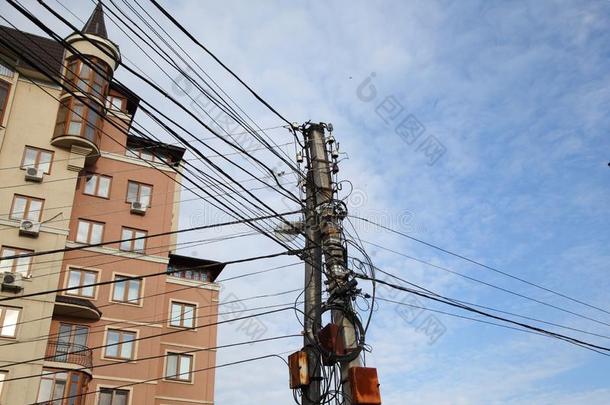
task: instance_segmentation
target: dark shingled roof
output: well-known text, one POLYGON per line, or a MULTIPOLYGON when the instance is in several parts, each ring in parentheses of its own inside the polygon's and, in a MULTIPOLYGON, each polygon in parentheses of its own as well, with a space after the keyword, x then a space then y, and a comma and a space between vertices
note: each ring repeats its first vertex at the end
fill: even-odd
POLYGON ((105 39, 108 39, 107 32, 104 19, 104 15, 101 1, 99 1, 96 6, 88 20, 83 27, 82 32, 88 34, 93 34, 105 39))
POLYGON ((13 67, 19 68, 20 67, 36 71, 41 70, 59 79, 62 72, 62 64, 64 51, 64 47, 60 44, 52 39, 20 31, 10 27, 0 26, 0 35, 4 41, 8 42, 10 46, 0 45, 0 53, 3 55, 6 62, 13 67), (36 66, 32 66, 10 48, 18 49, 19 54, 23 48, 30 50, 25 56, 32 61, 36 66), (37 69, 38 65, 41 69, 37 69))

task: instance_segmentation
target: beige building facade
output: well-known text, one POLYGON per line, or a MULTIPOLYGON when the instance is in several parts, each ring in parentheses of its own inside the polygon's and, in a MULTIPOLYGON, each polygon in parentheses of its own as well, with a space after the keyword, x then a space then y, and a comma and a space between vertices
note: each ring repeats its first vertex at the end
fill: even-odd
POLYGON ((0 26, 0 320, 0 404, 50 403, 57 405, 213 404, 216 327, 219 287, 214 281, 223 269, 222 263, 179 255, 176 235, 149 236, 177 229, 180 191, 178 167, 186 150, 135 135, 129 131, 140 100, 129 90, 111 81, 121 57, 118 47, 107 36, 102 8, 99 3, 81 32, 66 37, 67 47, 51 40, 0 26), (52 254, 36 254, 58 250, 52 254))

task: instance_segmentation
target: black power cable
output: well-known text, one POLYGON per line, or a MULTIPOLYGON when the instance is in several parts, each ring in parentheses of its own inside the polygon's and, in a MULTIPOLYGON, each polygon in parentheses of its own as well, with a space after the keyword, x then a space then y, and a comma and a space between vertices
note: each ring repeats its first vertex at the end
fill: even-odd
POLYGON ((155 0, 150 0, 163 14, 166 17, 175 25, 190 39, 210 56, 229 73, 241 84, 259 101, 277 116, 289 125, 293 125, 267 102, 260 96, 249 86, 235 73, 201 43, 169 13, 155 0))
POLYGON ((399 231, 362 217, 351 215, 351 217, 368 223, 419 243, 471 263, 494 272, 534 287, 588 307, 605 313, 610 315, 610 311, 569 296, 541 285, 524 279, 478 261, 433 244, 414 237, 403 232, 399 231))

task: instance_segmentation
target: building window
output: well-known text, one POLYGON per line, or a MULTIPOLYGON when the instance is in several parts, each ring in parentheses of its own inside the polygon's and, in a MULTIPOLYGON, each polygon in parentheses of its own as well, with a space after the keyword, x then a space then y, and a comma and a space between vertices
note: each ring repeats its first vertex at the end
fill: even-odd
POLYGON ((166 359, 166 367, 165 378, 169 380, 173 380, 189 382, 192 381, 192 370, 193 356, 184 354, 176 353, 168 353, 166 359))
POLYGON ((174 267, 175 266, 168 265, 167 272, 169 276, 175 277, 204 282, 209 282, 210 280, 208 272, 203 270, 193 269, 189 269, 187 270, 174 267))
POLYGON ((67 371, 48 369, 44 368, 42 372, 38 395, 37 403, 51 405, 81 405, 84 401, 81 395, 84 393, 86 379, 81 372, 73 371, 67 371))
POLYGON ((122 359, 129 360, 134 358, 134 341, 136 338, 136 333, 128 331, 109 329, 107 332, 107 336, 105 352, 105 357, 110 358, 122 359))
POLYGON ((26 257, 22 257, 10 259, 1 259, 4 257, 12 256, 29 254, 35 251, 8 247, 3 246, 0 250, 0 272, 8 272, 19 273, 23 275, 24 277, 30 274, 32 258, 31 256, 26 257))
POLYGON ((5 112, 8 102, 8 100, 10 92, 11 85, 7 82, 3 80, 0 80, 0 125, 2 125, 5 112))
POLYGON ((56 137, 67 135, 82 137, 98 145, 99 133, 101 126, 101 111, 99 106, 94 102, 90 101, 86 104, 84 104, 73 96, 62 101, 59 108, 54 135, 56 137))
POLYGON ((16 329, 20 313, 20 309, 16 308, 8 307, 0 307, 0 336, 5 337, 14 338, 16 335, 16 329))
POLYGON ((104 223, 96 222, 87 220, 79 219, 75 241, 81 243, 94 244, 101 243, 103 235, 104 227, 104 223))
POLYGON ((54 152, 30 146, 25 146, 24 153, 22 158, 21 169, 26 169, 32 167, 43 170, 43 173, 50 174, 51 166, 54 152))
POLYGON ((147 233, 146 231, 138 230, 124 227, 122 230, 121 237, 120 250, 137 252, 144 253, 145 247, 145 243, 146 239, 129 240, 129 239, 140 238, 146 237, 147 233))
POLYGON ((86 177, 86 181, 84 189, 84 194, 94 196, 105 198, 108 198, 109 196, 111 181, 111 177, 95 174, 88 174, 86 177))
POLYGON ((196 309, 196 305, 178 302, 171 301, 170 327, 171 326, 186 328, 194 328, 194 322, 196 309))
POLYGON ((86 93, 90 93, 94 96, 104 100, 108 85, 108 80, 110 76, 110 69, 108 65, 100 59, 93 57, 88 57, 87 62, 83 63, 81 59, 76 57, 71 59, 67 67, 66 76, 66 82, 74 87, 72 91, 80 91, 86 93), (91 65, 95 66, 92 69, 91 65))
POLYGON ((129 391, 125 390, 105 388, 101 388, 100 390, 99 405, 128 405, 129 401, 129 391))
POLYGON ((70 268, 68 275, 68 282, 67 287, 72 289, 65 291, 65 294, 74 295, 91 298, 95 297, 95 292, 96 286, 90 285, 96 283, 98 274, 96 271, 92 271, 70 268))
POLYGON ((130 203, 133 202, 139 202, 148 207, 150 207, 150 204, 152 192, 152 186, 132 181, 129 181, 128 184, 127 197, 126 201, 130 203))
POLYGON ((68 362, 71 357, 77 356, 81 353, 85 353, 87 349, 87 339, 89 331, 88 327, 84 325, 65 323, 60 323, 58 339, 55 345, 55 351, 51 360, 59 362, 68 362))
POLYGON ((169 159, 165 156, 158 150, 151 151, 151 147, 128 147, 126 150, 126 155, 129 156, 138 158, 147 161, 162 163, 169 163, 169 159))
POLYGON ((15 194, 14 197, 11 209, 10 215, 10 219, 21 220, 26 219, 37 222, 40 222, 41 213, 44 200, 32 197, 20 195, 15 194))
POLYGON ((124 109, 124 103, 125 99, 121 97, 117 96, 111 96, 113 95, 106 97, 106 107, 110 110, 119 111, 123 111, 124 109))
POLYGON ((126 276, 116 275, 114 279, 115 280, 113 292, 113 296, 112 300, 118 302, 134 304, 139 304, 141 293, 142 279, 134 279, 126 276))
POLYGON ((44 370, 41 379, 37 402, 42 403, 46 403, 61 404, 61 400, 57 400, 52 402, 46 402, 56 399, 64 397, 64 394, 68 379, 68 372, 61 372, 57 373, 50 370, 44 370))

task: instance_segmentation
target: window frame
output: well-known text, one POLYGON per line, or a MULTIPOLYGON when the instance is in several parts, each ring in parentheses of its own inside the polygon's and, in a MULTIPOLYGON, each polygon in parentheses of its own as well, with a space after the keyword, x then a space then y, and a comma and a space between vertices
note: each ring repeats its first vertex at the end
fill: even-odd
POLYGON ((42 212, 44 211, 45 199, 19 194, 14 194, 9 216, 9 219, 15 220, 19 220, 19 221, 27 219, 29 220, 28 216, 30 212, 30 208, 32 200, 36 200, 41 202, 41 207, 39 211, 38 219, 31 221, 39 222, 40 224, 42 216, 42 212), (25 208, 23 212, 23 218, 15 218, 14 215, 15 201, 16 203, 17 198, 22 198, 27 199, 25 208))
POLYGON ((64 287, 69 289, 70 277, 71 271, 80 272, 78 288, 73 289, 64 291, 63 295, 83 297, 88 299, 97 300, 98 286, 92 286, 93 290, 93 295, 86 295, 82 293, 83 286, 89 284, 84 284, 85 274, 88 273, 93 273, 95 276, 94 284, 98 282, 100 275, 100 271, 98 270, 86 268, 71 266, 67 266, 67 277, 65 277, 64 287))
POLYGON ((199 307, 198 307, 197 303, 181 301, 180 300, 170 299, 169 311, 168 316, 168 327, 177 328, 187 330, 195 330, 197 327, 197 315, 199 307), (186 326, 184 325, 186 309, 193 307, 192 326, 186 326), (174 304, 181 307, 180 314, 179 324, 174 324, 172 315, 173 311, 172 311, 174 304))
POLYGON ((127 404, 129 405, 132 403, 130 402, 132 395, 132 390, 126 387, 124 388, 119 388, 110 386, 102 385, 98 385, 98 391, 99 391, 96 395, 96 399, 95 404, 98 405, 101 403, 101 397, 104 391, 112 391, 110 404, 112 405, 115 398, 116 391, 122 391, 127 392, 127 404))
POLYGON ((5 100, 0 100, 0 126, 3 126, 4 118, 10 97, 12 88, 12 84, 6 80, 0 79, 0 87, 4 87, 6 89, 7 93, 5 100))
MULTIPOLYGON (((75 54, 67 60, 66 72, 64 78, 66 85, 71 87, 72 92, 79 92, 92 95, 92 96, 105 101, 111 81, 111 67, 103 60, 97 57, 91 56, 87 56, 88 64, 84 62, 83 58, 75 54), (94 85, 99 83, 95 80, 99 78, 103 79, 104 83, 99 92, 93 89, 94 85), (85 78, 82 75, 83 66, 90 70, 85 78), (86 89, 82 89, 80 85, 81 80, 85 83, 86 89), (104 75, 100 74, 97 70, 104 70, 104 75), (98 69, 94 68, 88 65, 95 65, 98 69)), ((68 92, 64 88, 64 94, 68 92)))
POLYGON ((194 382, 194 372, 195 354, 171 351, 166 350, 163 374, 163 378, 165 381, 174 382, 193 384, 194 382), (188 374, 188 378, 181 378, 180 367, 182 360, 185 357, 190 358, 189 370, 188 374), (168 364, 172 356, 177 357, 176 362, 176 372, 175 376, 168 376, 168 364))
POLYGON ((0 306, 0 338, 11 339, 15 339, 17 335, 19 324, 21 318, 22 308, 6 306, 0 306), (7 325, 5 324, 6 320, 6 314, 7 310, 17 311, 17 318, 14 325, 14 332, 12 335, 4 333, 4 329, 7 325))
MULTIPOLYGON (((148 236, 148 231, 143 230, 124 226, 121 229, 121 240, 128 239, 132 239, 140 237, 144 237, 148 236), (128 238, 123 237, 123 233, 126 231, 130 231, 132 235, 128 238), (137 232, 144 233, 144 235, 140 236, 135 235, 137 232)), ((123 249, 123 242, 119 242, 119 250, 127 252, 145 254, 146 252, 147 239, 141 239, 143 246, 141 250, 135 250, 134 247, 137 240, 131 240, 128 242, 130 245, 129 249, 123 249)))
MULTIPOLYGON (((0 248, 0 269, 4 272, 8 272, 8 270, 4 270, 6 267, 2 267, 3 258, 5 255, 5 251, 9 249, 15 252, 5 256, 10 256, 30 253, 34 253, 34 250, 18 248, 16 247, 6 245, 2 245, 0 248)), ((10 268, 10 272, 15 274, 18 266, 18 258, 11 259, 12 263, 10 268)), ((27 271, 24 277, 29 277, 31 273, 32 265, 32 258, 30 255, 29 260, 27 267, 27 271)))
POLYGON ((95 244, 103 242, 104 238, 105 228, 105 223, 103 222, 90 220, 82 218, 79 218, 77 221, 76 231, 74 239, 75 243, 90 244, 95 244), (93 231, 93 225, 101 225, 102 231, 100 237, 100 242, 91 243, 91 238, 93 231), (78 235, 81 223, 87 223, 88 225, 87 235, 86 242, 80 241, 78 239, 78 235))
POLYGON ((132 158, 143 160, 148 162, 159 163, 171 166, 172 164, 171 157, 159 152, 159 146, 153 146, 131 147, 127 146, 126 149, 125 155, 132 158), (142 156, 142 152, 144 152, 149 155, 150 155, 150 159, 142 156))
POLYGON ((201 283, 211 283, 212 278, 210 272, 206 270, 195 268, 181 268, 171 269, 168 265, 167 274, 168 277, 173 277, 184 280, 195 281, 201 283), (199 274, 199 276, 195 277, 194 274, 199 274), (190 273, 191 277, 186 276, 190 273))
POLYGON ((112 188, 112 183, 113 177, 96 173, 89 173, 84 176, 83 189, 83 194, 86 195, 106 199, 110 199, 110 196, 112 188), (107 196, 101 195, 99 193, 100 187, 101 181, 100 183, 100 178, 104 178, 109 180, 107 196), (87 187, 87 183, 93 177, 97 178, 94 193, 89 193, 86 191, 87 187))
POLYGON ((118 361, 122 361, 129 360, 131 361, 136 360, 137 346, 139 331, 135 330, 128 329, 106 328, 104 340, 104 349, 102 352, 102 359, 118 361), (119 337, 118 344, 113 345, 112 347, 116 347, 117 352, 117 356, 108 355, 107 351, 109 347, 108 338, 110 332, 119 332, 119 337), (122 357, 121 355, 124 342, 125 342, 124 335, 133 335, 133 339, 131 341, 131 350, 130 357, 122 357))
MULTIPOLYGON (((47 370, 49 371, 45 374, 43 368, 43 372, 40 378, 41 379, 38 390, 37 397, 37 403, 41 393, 41 389, 43 386, 43 380, 52 381, 51 389, 49 392, 52 398, 55 392, 56 383, 58 379, 57 377, 61 374, 65 374, 66 376, 64 382, 62 398, 64 396, 67 388, 69 386, 70 376, 69 370, 64 370, 60 373, 56 373, 53 371, 47 370)), ((41 401, 48 401, 46 400, 41 398, 41 401)), ((48 400, 51 403, 56 401, 48 400)))
MULTIPOLYGON (((52 380, 53 383, 50 394, 53 396, 55 386, 56 376, 60 374, 65 372, 66 376, 66 380, 62 397, 61 404, 66 405, 69 403, 65 397, 69 397, 73 382, 73 377, 77 376, 77 390, 76 394, 79 395, 74 403, 80 405, 84 404, 83 397, 79 396, 85 392, 85 385, 86 377, 81 373, 74 370, 48 368, 44 367, 41 376, 41 382, 39 385, 37 396, 37 401, 39 400, 40 393, 40 389, 42 386, 42 380, 52 380)), ((56 401, 43 399, 39 401, 48 401, 46 403, 50 404, 56 401)), ((36 402, 39 403, 44 403, 42 402, 36 402)))
POLYGON ((28 167, 25 166, 26 153, 28 149, 36 151, 36 157, 34 167, 38 170, 40 163, 40 158, 43 153, 48 153, 52 156, 49 162, 49 167, 48 171, 42 172, 45 174, 50 175, 52 171, 53 162, 54 158, 54 151, 49 150, 29 145, 25 145, 20 166, 20 170, 26 170, 28 167))
POLYGON ((121 273, 113 273, 113 287, 111 288, 109 301, 114 302, 120 304, 125 304, 133 306, 143 306, 143 299, 144 279, 140 278, 132 278, 138 276, 121 273), (115 294, 116 286, 120 283, 116 280, 120 277, 127 278, 131 278, 123 282, 125 286, 123 297, 124 300, 119 300, 115 299, 115 294), (129 292, 129 288, 132 282, 136 281, 140 282, 139 283, 138 292, 138 296, 137 301, 128 301, 129 292))
POLYGON ((106 109, 112 111, 116 111, 125 112, 126 97, 115 95, 110 94, 106 96, 105 105, 106 109), (116 109, 114 104, 112 101, 115 100, 120 100, 121 104, 119 109, 116 109))
POLYGON ((152 198, 154 186, 151 184, 140 182, 133 180, 128 180, 127 185, 127 187, 125 197, 125 202, 131 204, 132 201, 129 200, 129 188, 130 184, 135 184, 137 187, 137 197, 136 201, 140 202, 141 196, 142 187, 149 187, 150 189, 149 200, 147 206, 149 209, 152 205, 152 198))
POLYGON ((96 106, 95 102, 86 103, 73 96, 61 100, 53 136, 53 138, 64 136, 74 136, 86 139, 98 146, 103 124, 103 110, 101 106, 98 106, 99 110, 94 110, 98 117, 97 122, 93 123, 91 119, 92 106, 96 106), (80 129, 78 133, 73 133, 69 132, 69 127, 72 122, 76 123, 80 123, 80 129), (82 107, 82 113, 79 115, 74 111, 76 102, 82 107), (93 131, 93 139, 87 136, 86 132, 88 127, 92 127, 93 131), (65 114, 60 114, 63 108, 65 114))

